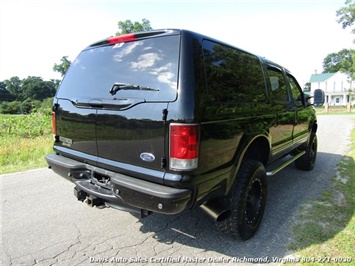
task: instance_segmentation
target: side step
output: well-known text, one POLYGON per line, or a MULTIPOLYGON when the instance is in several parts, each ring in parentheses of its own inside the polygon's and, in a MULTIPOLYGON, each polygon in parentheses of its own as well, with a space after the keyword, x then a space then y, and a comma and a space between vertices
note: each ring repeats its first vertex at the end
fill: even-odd
POLYGON ((270 171, 266 172, 267 177, 268 176, 272 176, 279 172, 281 170, 286 167, 293 162, 302 156, 307 152, 305 151, 303 151, 299 153, 291 158, 287 161, 282 164, 272 171, 270 171))

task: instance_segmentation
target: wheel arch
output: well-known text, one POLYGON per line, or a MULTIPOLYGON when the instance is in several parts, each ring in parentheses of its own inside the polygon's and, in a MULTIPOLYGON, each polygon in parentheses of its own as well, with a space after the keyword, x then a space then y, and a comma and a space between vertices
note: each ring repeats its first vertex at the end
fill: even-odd
POLYGON ((309 128, 309 132, 307 140, 302 147, 305 148, 307 148, 310 144, 314 135, 316 135, 316 134, 318 127, 317 120, 313 120, 313 123, 310 123, 309 128))
POLYGON ((313 124, 312 125, 310 130, 312 133, 316 133, 318 128, 317 120, 314 120, 313 124))
POLYGON ((239 158, 239 164, 244 160, 255 160, 260 161, 265 167, 268 162, 270 158, 270 153, 271 149, 270 145, 269 140, 266 136, 262 135, 259 135, 252 139, 249 143, 244 150, 244 154, 239 158))
POLYGON ((237 175, 243 161, 244 160, 254 160, 259 161, 266 167, 269 161, 271 154, 271 149, 270 142, 268 137, 264 135, 257 135, 249 141, 246 141, 247 144, 244 147, 239 153, 236 160, 235 165, 235 171, 232 171, 231 179, 227 188, 227 195, 235 185, 237 181, 237 175))

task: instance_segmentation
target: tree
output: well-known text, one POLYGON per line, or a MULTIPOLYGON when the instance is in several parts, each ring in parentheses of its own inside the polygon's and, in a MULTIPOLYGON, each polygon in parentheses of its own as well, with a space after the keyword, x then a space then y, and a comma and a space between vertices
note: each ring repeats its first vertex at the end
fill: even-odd
POLYGON ((307 82, 304 87, 303 91, 306 92, 310 92, 311 90, 311 83, 309 82, 307 82))
MULTIPOLYGON (((341 8, 336 12, 336 16, 339 17, 338 23, 341 23, 343 28, 344 29, 353 25, 355 21, 355 0, 346 0, 345 4, 346 6, 341 8)), ((352 79, 355 79, 355 51, 353 50, 347 50, 345 57, 341 62, 340 72, 341 71, 350 74, 352 79)), ((355 35, 355 29, 352 29, 352 33, 354 33, 355 35)), ((346 52, 346 49, 341 50, 346 52)))
POLYGON ((6 86, 6 90, 10 93, 15 100, 20 100, 20 101, 24 100, 22 93, 21 85, 22 85, 21 81, 17 76, 13 76, 15 77, 11 77, 9 80, 5 80, 4 82, 6 86))
POLYGON ((63 77, 70 66, 71 65, 71 61, 67 59, 67 56, 63 56, 60 61, 62 62, 60 64, 56 64, 56 62, 53 67, 53 71, 58 72, 60 73, 62 77, 63 77))
POLYGON ((150 21, 144 18, 142 20, 142 24, 137 21, 133 23, 131 20, 121 21, 118 22, 118 26, 119 30, 116 34, 116 36, 120 35, 134 32, 147 31, 152 29, 151 24, 150 26, 150 21))
POLYGON ((5 82, 0 82, 0 103, 6 101, 6 102, 13 101, 15 99, 14 96, 12 96, 8 90, 7 90, 5 82))
MULTIPOLYGON (((355 21, 355 0, 346 0, 345 4, 348 6, 346 6, 341 8, 336 12, 336 16, 339 17, 338 23, 341 23, 343 28, 344 29, 348 27, 352 26, 355 21)), ((355 33, 355 29, 353 29, 352 32, 355 33)))
POLYGON ((352 73, 353 71, 353 62, 354 64, 353 58, 355 51, 355 50, 349 49, 344 49, 336 53, 333 53, 329 54, 324 58, 323 63, 323 73, 335 73, 339 71, 341 71, 347 73, 352 73))
POLYGON ((28 78, 23 80, 22 83, 22 89, 24 98, 31 101, 36 100, 42 101, 47 98, 53 97, 55 93, 55 85, 53 82, 49 81, 45 81, 40 77, 29 76, 28 78))
POLYGON ((55 90, 57 90, 61 81, 57 79, 51 79, 50 82, 52 82, 54 85, 55 90))

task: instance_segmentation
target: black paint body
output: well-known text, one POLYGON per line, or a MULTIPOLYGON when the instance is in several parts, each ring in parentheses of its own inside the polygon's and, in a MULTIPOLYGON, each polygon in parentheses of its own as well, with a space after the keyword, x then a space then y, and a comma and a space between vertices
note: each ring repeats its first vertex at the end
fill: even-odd
POLYGON ((302 90, 288 71, 279 65, 209 37, 185 30, 162 30, 143 35, 134 41, 115 44, 96 44, 85 49, 73 63, 63 81, 54 100, 57 129, 54 146, 55 153, 47 156, 48 165, 56 172, 76 184, 76 191, 85 191, 84 196, 91 196, 117 208, 131 210, 141 210, 171 214, 195 207, 209 200, 226 196, 235 182, 235 178, 242 160, 246 158, 260 161, 266 166, 270 163, 308 145, 311 131, 316 131, 316 120, 314 108, 306 102, 302 90), (192 171, 175 171, 169 169, 169 127, 171 123, 199 124, 200 138, 198 168, 192 171), (116 82, 150 87, 155 90, 122 90, 113 95, 108 92, 116 82), (154 155, 154 161, 141 160, 141 153, 154 155))

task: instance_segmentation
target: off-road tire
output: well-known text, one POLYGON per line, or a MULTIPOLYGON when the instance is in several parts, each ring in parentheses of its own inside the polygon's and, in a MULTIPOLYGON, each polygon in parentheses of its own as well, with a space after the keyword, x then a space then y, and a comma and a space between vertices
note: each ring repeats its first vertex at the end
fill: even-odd
POLYGON ((237 180, 228 197, 225 198, 225 206, 231 210, 231 215, 226 220, 216 223, 218 229, 223 232, 229 234, 238 239, 246 240, 250 238, 255 234, 259 227, 264 213, 267 195, 267 181, 265 169, 261 162, 252 160, 249 160, 242 163, 237 175, 237 180))
POLYGON ((296 168, 300 169, 301 170, 310 171, 314 168, 316 160, 317 154, 317 148, 318 144, 317 137, 315 133, 312 133, 311 138, 311 140, 308 146, 307 145, 306 153, 298 159, 295 162, 296 168))

